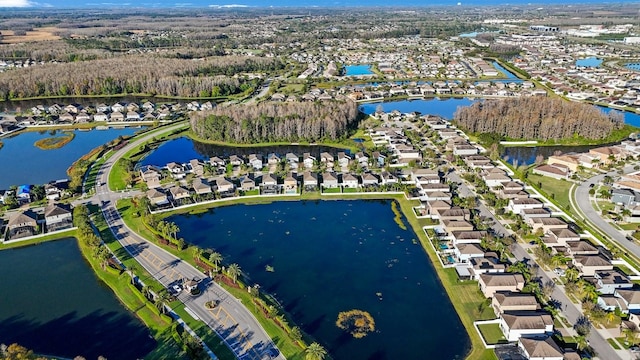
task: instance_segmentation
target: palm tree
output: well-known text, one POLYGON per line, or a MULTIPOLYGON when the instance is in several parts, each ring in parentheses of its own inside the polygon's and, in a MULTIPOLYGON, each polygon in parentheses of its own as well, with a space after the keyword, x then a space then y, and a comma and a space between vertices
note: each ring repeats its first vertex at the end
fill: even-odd
POLYGON ((218 272, 218 267, 220 263, 223 259, 221 254, 219 252, 213 251, 212 251, 209 256, 209 261, 212 262, 215 266, 215 271, 218 272))
POLYGON ((133 273, 137 270, 137 266, 135 264, 131 264, 131 265, 127 267, 127 271, 129 274, 131 278, 131 283, 134 284, 135 274, 133 273))
POLYGON ((180 230, 178 226, 174 223, 172 222, 168 224, 168 228, 167 230, 168 232, 174 240, 177 240, 177 234, 180 230))
POLYGON ((579 277, 579 272, 575 267, 571 267, 565 271, 565 276, 568 282, 575 282, 579 277))
POLYGON ((144 295, 147 300, 151 298, 152 294, 151 289, 150 290, 149 286, 143 286, 142 290, 141 288, 141 293, 144 295))
POLYGON ((169 293, 165 290, 159 292, 156 297, 155 300, 155 306, 163 315, 166 311, 166 307, 169 303, 169 299, 170 297, 169 293))
POLYGON ((203 253, 203 251, 202 249, 198 247, 194 247, 193 249, 193 253, 194 259, 198 261, 200 260, 203 253))
POLYGON ((305 349, 306 356, 305 354, 305 359, 308 360, 324 360, 327 354, 327 351, 319 344, 315 342, 311 344, 305 349))
POLYGON ((233 278, 234 283, 238 282, 237 281, 238 276, 242 273, 242 271, 240 267, 237 263, 230 264, 227 270, 228 275, 233 278))

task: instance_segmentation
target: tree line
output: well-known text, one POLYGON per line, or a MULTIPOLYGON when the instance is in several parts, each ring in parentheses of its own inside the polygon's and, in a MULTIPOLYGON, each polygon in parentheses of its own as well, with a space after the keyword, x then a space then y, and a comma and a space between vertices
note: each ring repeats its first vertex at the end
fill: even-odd
POLYGON ((624 126, 624 116, 619 112, 615 111, 605 114, 594 106, 576 102, 570 102, 557 98, 526 97, 517 99, 489 100, 477 102, 470 106, 458 108, 454 115, 454 123, 466 131, 477 133, 495 133, 510 139, 558 140, 571 138, 576 136, 587 139, 599 139, 606 138, 614 131, 624 126))
POLYGON ((207 97, 224 96, 252 90, 257 86, 256 81, 251 81, 238 77, 231 77, 222 75, 212 76, 191 76, 187 74, 200 74, 202 69, 208 72, 212 69, 223 69, 228 66, 233 69, 255 69, 258 64, 265 64, 277 61, 273 59, 235 56, 215 57, 200 61, 149 56, 143 57, 133 55, 107 59, 67 63, 50 63, 0 73, 0 98, 5 99, 46 96, 66 96, 105 95, 127 93, 139 93, 183 97, 207 97), (242 65, 248 62, 248 66, 242 65))
POLYGON ((232 105, 224 107, 218 107, 210 111, 191 114, 191 122, 192 130, 200 137, 205 139, 225 142, 246 143, 284 141, 308 141, 312 142, 327 139, 335 140, 345 135, 348 129, 356 125, 358 114, 357 104, 351 101, 302 102, 284 103, 264 102, 253 105, 232 105))

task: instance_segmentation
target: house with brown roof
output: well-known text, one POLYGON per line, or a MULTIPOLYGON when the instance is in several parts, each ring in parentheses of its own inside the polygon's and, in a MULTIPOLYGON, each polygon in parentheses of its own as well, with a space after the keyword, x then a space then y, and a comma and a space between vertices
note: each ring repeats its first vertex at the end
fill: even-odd
POLYGON ((240 187, 242 191, 251 191, 255 189, 256 185, 255 180, 249 175, 245 175, 240 182, 240 187))
POLYGON ((570 242, 576 242, 580 240, 580 236, 567 228, 560 229, 552 229, 547 233, 550 237, 554 239, 558 246, 566 246, 570 242))
POLYGON ((537 232, 540 228, 545 234, 553 229, 567 229, 568 225, 565 221, 559 218, 555 217, 532 217, 527 220, 527 222, 532 228, 532 232, 537 232))
POLYGON ((439 219, 442 221, 447 220, 466 221, 470 220, 470 212, 468 209, 464 209, 460 207, 454 207, 447 209, 438 209, 432 218, 439 219))
POLYGON ((27 210, 23 212, 18 212, 11 216, 7 224, 7 239, 10 240, 36 235, 38 231, 37 215, 31 210, 27 210))
POLYGON ((440 222, 442 224, 445 231, 450 234, 457 231, 470 231, 474 230, 474 229, 473 225, 466 221, 446 220, 440 222))
POLYGON ((484 250, 479 244, 471 243, 463 243, 459 244, 454 244, 454 251, 455 257, 458 263, 465 263, 469 262, 473 258, 477 258, 484 257, 484 250))
POLYGON ((556 179, 566 179, 569 177, 570 173, 568 169, 562 165, 558 164, 550 165, 544 164, 535 167, 532 172, 538 175, 549 177, 556 179))
POLYGON ((608 164, 614 161, 618 161, 626 156, 626 151, 618 147, 612 146, 607 146, 603 147, 594 148, 589 150, 589 154, 595 156, 599 159, 601 164, 608 164))
MULTIPOLYGON (((506 265, 502 263, 495 257, 490 256, 488 257, 483 253, 483 257, 471 257, 468 261, 471 267, 470 270, 471 274, 475 280, 479 279, 480 275, 484 274, 493 273, 504 273, 506 270, 506 265)), ((461 246, 466 244, 456 245, 457 246, 461 246)), ((476 243, 472 245, 478 246, 476 243)))
POLYGON ((507 291, 518 292, 523 289, 525 282, 524 278, 522 274, 512 273, 497 273, 495 274, 481 274, 478 280, 480 289, 485 296, 485 297, 490 298, 498 291, 507 291))
POLYGON ((431 169, 413 169, 411 173, 411 177, 417 186, 423 184, 436 183, 440 183, 441 180, 438 171, 431 169))
POLYGON ((449 202, 441 200, 436 200, 432 201, 427 201, 425 206, 426 210, 429 215, 437 215, 438 210, 445 210, 451 208, 451 204, 449 202))
POLYGON ((197 195, 203 195, 213 193, 212 188, 210 184, 206 179, 200 178, 195 178, 192 184, 194 191, 197 195))
POLYGON ((596 271, 608 271, 613 270, 613 266, 609 260, 605 258, 601 255, 588 255, 584 256, 576 256, 573 260, 574 265, 580 272, 584 276, 594 276, 596 271))
POLYGON ((471 231, 455 231, 450 234, 453 238, 454 244, 466 244, 470 243, 481 244, 482 239, 488 235, 488 231, 480 231, 475 230, 471 231))
POLYGON ((564 352, 555 342, 550 336, 543 339, 539 338, 530 338, 522 337, 518 339, 518 345, 526 359, 531 360, 566 360, 564 352))
POLYGON ((428 202, 435 201, 439 201, 437 200, 449 202, 451 199, 451 194, 447 192, 446 193, 441 191, 435 191, 433 192, 427 192, 424 196, 424 200, 428 202))
POLYGON ((535 311, 507 311, 499 315, 500 320, 499 325, 505 337, 509 341, 516 341, 522 337, 530 337, 537 336, 541 337, 547 335, 552 335, 553 331, 553 318, 548 313, 535 311))
POLYGON ((565 168, 570 170, 572 172, 576 172, 581 164, 580 160, 579 160, 578 156, 574 155, 566 154, 568 155, 553 155, 548 158, 547 164, 552 166, 555 165, 560 165, 565 168))
POLYGON ((547 218, 551 217, 551 212, 548 210, 544 208, 536 208, 532 209, 523 209, 520 214, 526 223, 528 219, 533 218, 547 218))
POLYGON ((359 184, 358 178, 354 175, 350 173, 347 173, 342 175, 342 181, 341 183, 343 188, 356 188, 360 185, 359 184))
POLYGON ((419 185, 419 189, 420 188, 426 193, 439 192, 443 192, 447 193, 450 192, 450 187, 448 184, 442 183, 429 183, 427 184, 423 184, 419 185))
POLYGON ((180 186, 174 186, 170 188, 169 189, 169 193, 174 201, 177 201, 186 199, 190 197, 190 194, 188 190, 180 186))
POLYGON ((492 306, 496 315, 498 315, 507 311, 535 311, 541 308, 534 295, 520 292, 502 291, 494 293, 492 300, 492 306))
POLYGON ((629 313, 638 314, 640 313, 640 290, 626 289, 617 289, 614 294, 615 297, 621 298, 629 313))
POLYGON ((289 173, 284 179, 284 186, 283 184, 285 194, 293 194, 297 193, 298 186, 298 182, 296 178, 297 177, 294 177, 292 173, 289 173))
POLYGON ((362 185, 365 186, 378 185, 379 183, 379 179, 374 174, 370 173, 366 173, 362 175, 362 185))
POLYGON ((197 176, 203 176, 204 174, 204 164, 201 160, 197 159, 193 159, 189 161, 189 164, 191 168, 191 172, 197 176))
POLYGON ((149 189, 146 193, 146 195, 149 199, 152 205, 165 205, 168 203, 168 199, 166 194, 156 189, 149 189))
POLYGON ((303 174, 303 180, 302 178, 303 186, 307 189, 313 189, 318 187, 318 178, 316 173, 313 173, 309 171, 305 171, 303 174))
POLYGON ((600 252, 596 247, 589 242, 584 240, 578 241, 571 241, 566 244, 566 250, 568 255, 573 257, 577 256, 590 255, 596 255, 600 252))
POLYGON ((337 175, 331 172, 324 172, 322 175, 322 182, 321 184, 322 188, 337 188, 339 185, 337 175))
POLYGON ((214 179, 215 183, 215 189, 220 193, 229 193, 234 191, 235 189, 235 185, 230 181, 223 176, 219 176, 214 179))

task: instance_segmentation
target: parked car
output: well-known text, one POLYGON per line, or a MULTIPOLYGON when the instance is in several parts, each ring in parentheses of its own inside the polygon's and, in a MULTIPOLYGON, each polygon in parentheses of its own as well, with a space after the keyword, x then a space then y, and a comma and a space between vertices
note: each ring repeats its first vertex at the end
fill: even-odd
POLYGON ((182 290, 181 286, 179 285, 173 285, 171 288, 175 294, 179 294, 182 290))
POLYGON ((564 276, 565 274, 565 270, 561 268, 556 268, 554 269, 554 273, 555 273, 559 276, 564 276))

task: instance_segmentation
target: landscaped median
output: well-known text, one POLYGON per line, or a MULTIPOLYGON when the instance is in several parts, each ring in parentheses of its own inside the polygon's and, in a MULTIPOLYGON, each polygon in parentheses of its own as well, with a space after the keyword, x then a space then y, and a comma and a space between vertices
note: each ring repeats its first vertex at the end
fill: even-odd
MULTIPOLYGON (((163 213, 164 218, 180 212, 199 213, 215 207, 237 204, 248 204, 269 203, 274 201, 325 200, 356 199, 390 199, 398 201, 400 209, 412 227, 433 264, 436 271, 470 338, 472 347, 467 358, 485 360, 496 359, 494 352, 486 348, 474 326, 474 320, 486 320, 495 318, 490 306, 486 306, 486 299, 482 296, 476 281, 459 281, 455 269, 445 269, 441 266, 433 249, 429 246, 427 237, 422 230, 423 226, 430 225, 429 219, 417 219, 413 212, 413 207, 419 205, 418 201, 407 200, 403 194, 365 193, 333 194, 328 198, 317 192, 304 193, 299 197, 267 197, 238 198, 230 201, 209 203, 205 205, 191 207, 186 209, 163 213)), ((278 326, 255 306, 248 306, 272 339, 277 339, 277 345, 288 359, 301 359, 303 355, 302 349, 293 343, 286 332, 278 326)), ((140 212, 129 198, 118 201, 117 206, 125 222, 130 228, 148 239, 157 240, 161 235, 143 223, 140 212)), ((244 304, 251 304, 253 300, 250 294, 244 289, 232 287, 222 283, 225 288, 233 295, 241 299, 244 304)), ((179 251, 173 247, 164 247, 170 252, 197 267, 189 252, 179 251)))

